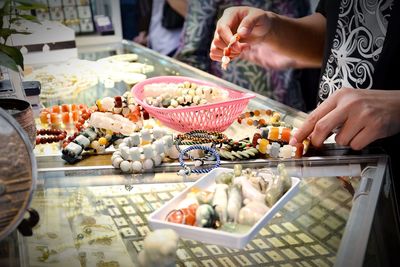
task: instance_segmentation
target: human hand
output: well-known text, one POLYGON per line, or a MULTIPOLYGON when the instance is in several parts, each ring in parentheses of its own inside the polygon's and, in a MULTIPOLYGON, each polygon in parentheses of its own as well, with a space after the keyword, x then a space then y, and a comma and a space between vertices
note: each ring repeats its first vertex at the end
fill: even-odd
POLYGON ((142 45, 147 46, 147 32, 145 31, 141 31, 138 36, 134 37, 133 41, 142 45))
POLYGON ((339 129, 335 139, 337 144, 341 145, 348 146, 355 150, 360 150, 375 140, 393 135, 400 132, 400 90, 376 90, 343 88, 338 90, 312 112, 310 114, 301 128, 294 135, 290 143, 294 144, 310 137, 313 145, 317 147, 321 145, 334 129, 339 129))
POLYGON ((217 23, 216 29, 210 50, 210 58, 216 61, 221 61, 223 54, 223 49, 227 47, 233 35, 233 32, 240 34, 240 42, 235 42, 231 48, 230 58, 235 58, 243 51, 250 48, 250 45, 263 41, 270 30, 271 23, 266 11, 260 9, 249 7, 232 7, 226 9, 217 23))
POLYGON ((263 44, 253 44, 250 48, 245 50, 240 54, 240 58, 250 61, 262 67, 277 70, 282 70, 290 68, 294 68, 298 66, 298 63, 292 58, 281 54, 275 51, 267 45, 263 44))

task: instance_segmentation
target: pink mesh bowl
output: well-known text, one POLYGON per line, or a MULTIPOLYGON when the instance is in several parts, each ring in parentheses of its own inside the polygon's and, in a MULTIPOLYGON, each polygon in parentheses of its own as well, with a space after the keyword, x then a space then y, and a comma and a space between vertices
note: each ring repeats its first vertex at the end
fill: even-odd
POLYGON ((243 111, 246 107, 250 99, 255 97, 255 95, 250 93, 246 93, 222 87, 215 84, 187 77, 179 76, 161 76, 148 79, 138 83, 132 89, 132 93, 135 99, 148 113, 162 122, 166 126, 181 132, 188 132, 194 130, 223 131, 228 128, 243 111), (149 105, 143 101, 144 97, 144 86, 148 84, 159 83, 181 83, 185 81, 193 82, 197 84, 206 85, 221 88, 229 93, 229 100, 221 102, 192 107, 172 108, 174 109, 154 107, 149 105))

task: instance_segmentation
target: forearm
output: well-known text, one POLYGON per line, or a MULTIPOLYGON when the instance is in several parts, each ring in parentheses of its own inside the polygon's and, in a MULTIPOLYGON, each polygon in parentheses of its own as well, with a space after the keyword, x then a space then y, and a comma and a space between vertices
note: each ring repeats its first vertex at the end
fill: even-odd
POLYGON ((292 58, 296 62, 298 66, 305 67, 320 67, 322 63, 325 38, 326 24, 326 19, 321 14, 316 13, 309 16, 297 19, 287 17, 268 12, 268 15, 271 19, 271 25, 270 32, 265 37, 264 41, 273 49, 277 52, 292 58))
POLYGON ((172 8, 183 17, 186 17, 188 4, 187 1, 188 0, 167 0, 167 1, 172 8))

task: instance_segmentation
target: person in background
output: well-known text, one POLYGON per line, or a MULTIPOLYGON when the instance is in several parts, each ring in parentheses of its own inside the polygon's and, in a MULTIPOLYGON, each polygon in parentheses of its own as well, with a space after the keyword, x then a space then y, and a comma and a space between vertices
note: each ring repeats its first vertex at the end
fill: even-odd
MULTIPOLYGON (((188 12, 182 35, 182 42, 175 57, 176 59, 215 75, 242 87, 276 100, 298 109, 305 110, 305 104, 303 99, 299 81, 300 71, 287 68, 291 67, 290 58, 284 58, 279 55, 274 56, 277 60, 275 65, 270 60, 267 65, 262 62, 252 62, 248 60, 264 48, 262 47, 249 51, 243 57, 233 61, 228 66, 227 72, 222 70, 220 63, 211 61, 209 57, 209 47, 213 38, 217 20, 227 8, 240 4, 259 8, 264 10, 268 10, 295 18, 302 17, 310 14, 310 4, 308 0, 284 0, 280 1, 266 0, 206 0, 202 1, 189 1, 188 12)), ((268 57, 273 57, 276 53, 264 50, 263 53, 268 53, 268 57)))
POLYGON ((139 34, 133 40, 138 43, 146 46, 162 54, 170 56, 174 55, 179 45, 179 41, 184 22, 184 19, 187 13, 187 0, 139 0, 140 18, 138 19, 139 23, 139 34))

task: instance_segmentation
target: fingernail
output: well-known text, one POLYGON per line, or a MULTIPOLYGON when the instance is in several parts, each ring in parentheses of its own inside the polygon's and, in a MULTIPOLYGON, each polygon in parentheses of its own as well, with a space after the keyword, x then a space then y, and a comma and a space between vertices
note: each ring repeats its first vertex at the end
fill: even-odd
POLYGON ((289 145, 293 145, 292 146, 298 143, 297 139, 294 137, 293 136, 290 140, 289 145))
POLYGON ((242 36, 244 36, 248 34, 249 34, 249 29, 245 27, 242 27, 238 29, 237 33, 242 36))

